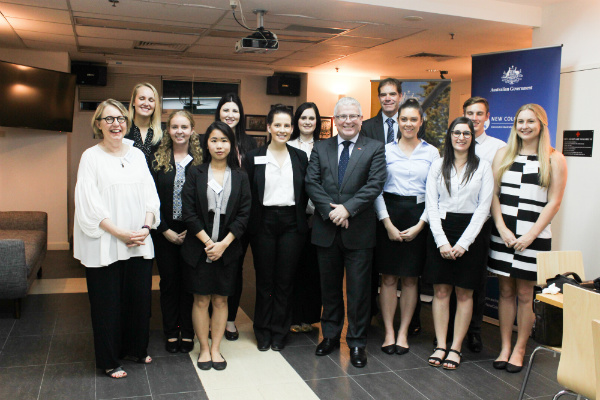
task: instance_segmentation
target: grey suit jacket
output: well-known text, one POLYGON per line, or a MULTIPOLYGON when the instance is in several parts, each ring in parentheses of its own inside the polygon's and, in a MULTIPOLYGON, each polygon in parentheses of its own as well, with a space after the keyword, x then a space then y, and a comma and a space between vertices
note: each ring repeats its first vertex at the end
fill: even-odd
POLYGON ((377 140, 385 144, 386 142, 385 129, 384 131, 382 112, 381 114, 381 110, 376 116, 367 120, 363 122, 360 134, 367 137, 377 140))
POLYGON ((311 156, 306 175, 306 190, 315 207, 315 216, 313 224, 312 243, 319 246, 328 247, 332 245, 338 228, 329 218, 329 213, 332 209, 329 203, 338 204, 343 204, 350 214, 348 229, 340 228, 342 240, 345 247, 351 249, 361 249, 375 247, 376 217, 373 202, 382 191, 387 176, 384 145, 378 141, 370 139, 360 134, 354 147, 342 182, 338 183, 338 139, 335 137, 315 143, 311 156))

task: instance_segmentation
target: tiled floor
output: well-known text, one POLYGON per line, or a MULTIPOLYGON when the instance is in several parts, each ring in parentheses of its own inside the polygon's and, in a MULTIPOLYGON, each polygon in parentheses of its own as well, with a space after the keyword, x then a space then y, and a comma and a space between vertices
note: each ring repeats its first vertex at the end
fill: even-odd
MULTIPOLYGON (((240 341, 223 343, 223 353, 230 363, 224 372, 196 370, 194 355, 171 355, 164 350, 158 292, 154 291, 149 352, 155 361, 147 366, 124 361, 129 377, 119 381, 108 378, 95 369, 88 298, 86 293, 71 293, 30 295, 24 300, 22 318, 17 320, 12 319, 10 302, 0 302, 0 400, 41 399, 159 399, 163 400, 212 399, 441 399, 516 399, 524 374, 510 374, 492 369, 491 362, 498 352, 499 336, 497 327, 484 323, 484 351, 476 355, 465 349, 463 362, 457 372, 429 367, 426 360, 431 353, 433 333, 430 305, 424 305, 422 311, 423 333, 410 341, 411 352, 403 356, 390 356, 379 351, 384 336, 381 320, 375 317, 369 333, 368 365, 360 370, 350 365, 347 346, 326 357, 316 357, 313 352, 319 340, 319 332, 290 335, 287 347, 280 354, 273 352, 261 353, 256 350, 251 328, 253 300, 253 270, 251 265, 245 269, 245 291, 238 322, 241 333, 240 341)), ((550 399, 560 388, 555 379, 558 359, 548 354, 539 354, 528 385, 527 398, 550 399)), ((78 264, 71 264, 66 255, 49 252, 43 279, 81 277, 78 264)), ((530 342, 529 352, 536 344, 530 342)))

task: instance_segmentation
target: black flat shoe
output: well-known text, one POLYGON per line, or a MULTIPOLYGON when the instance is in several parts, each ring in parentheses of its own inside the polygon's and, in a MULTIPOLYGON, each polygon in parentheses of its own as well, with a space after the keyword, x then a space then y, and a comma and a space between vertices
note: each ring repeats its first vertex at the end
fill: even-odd
MULTIPOLYGON (((224 370, 227 366, 227 363, 223 356, 223 361, 221 362, 212 362, 212 368, 218 371, 224 370)), ((221 356, 222 358, 222 355, 221 356)))
POLYGON ((257 346, 258 350, 262 352, 267 351, 270 349, 270 343, 264 343, 260 344, 260 342, 257 346))
POLYGON ((212 360, 208 360, 210 361, 206 361, 200 362, 202 361, 197 361, 197 365, 200 370, 209 370, 213 367, 213 363, 212 360))
POLYGON ((188 353, 192 351, 194 347, 194 343, 192 339, 191 341, 185 340, 181 340, 180 343, 180 352, 183 353, 188 353))
POLYGON ((239 332, 237 328, 237 326, 235 332, 231 332, 227 330, 225 330, 225 336, 226 340, 231 341, 233 341, 238 340, 239 336, 239 332))
POLYGON ((496 369, 501 370, 506 369, 508 363, 506 362, 508 361, 494 361, 493 364, 493 368, 496 369))
POLYGON ((512 373, 518 373, 522 370, 523 366, 518 366, 507 362, 505 369, 507 372, 512 373))
POLYGON ((315 354, 318 356, 325 356, 333 352, 335 349, 340 347, 340 343, 339 339, 334 339, 324 338, 319 344, 316 349, 315 354))
POLYGON ((358 368, 362 368, 366 366, 367 362, 367 357, 365 348, 359 347, 352 347, 354 348, 350 348, 350 357, 351 363, 354 367, 358 368))
POLYGON ((167 352, 171 353, 175 353, 179 352, 180 348, 179 340, 178 339, 174 341, 171 341, 167 340, 165 344, 165 348, 167 352))
POLYGON ((396 345, 394 344, 390 344, 392 345, 382 346, 381 348, 382 352, 391 355, 396 353, 396 345))
POLYGON ((281 343, 280 344, 274 343, 272 344, 271 345, 271 350, 276 351, 280 351, 284 349, 285 347, 285 345, 281 343))
POLYGON ((397 345, 395 347, 395 353, 398 355, 403 355, 408 353, 409 352, 409 348, 397 345))

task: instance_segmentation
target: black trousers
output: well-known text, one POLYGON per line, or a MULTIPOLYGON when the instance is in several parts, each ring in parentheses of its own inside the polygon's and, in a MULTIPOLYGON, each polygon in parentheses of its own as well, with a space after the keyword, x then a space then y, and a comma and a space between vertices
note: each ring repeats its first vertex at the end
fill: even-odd
MULTIPOLYGON (((472 317, 468 331, 469 334, 481 334, 481 327, 485 309, 486 288, 488 272, 481 274, 482 278, 477 289, 473 292, 473 308, 472 317)), ((453 291, 450 300, 450 317, 448 333, 452 335, 456 310, 457 306, 457 301, 455 291, 453 291)), ((487 241, 486 244, 486 248, 489 248, 493 219, 490 217, 485 223, 482 228, 482 232, 487 241)))
POLYGON ((239 240, 242 246, 242 253, 238 261, 238 266, 236 274, 235 291, 234 295, 228 297, 228 317, 227 321, 234 322, 237 316, 238 309, 240 304, 242 291, 243 287, 243 266, 246 253, 248 248, 249 242, 248 234, 244 233, 239 240))
POLYGON ((292 298, 292 324, 298 325, 302 323, 306 323, 310 324, 319 322, 322 310, 320 279, 316 246, 311 243, 311 229, 307 233, 303 248, 300 257, 295 279, 295 283, 292 298))
POLYGON ((252 236, 251 240, 256 278, 256 298, 254 320, 254 332, 259 345, 265 345, 271 343, 282 344, 291 326, 291 300, 298 261, 305 239, 305 234, 298 232, 295 207, 265 207, 261 224, 258 233, 252 236))
POLYGON ((96 362, 97 369, 112 369, 121 365, 119 359, 125 356, 146 357, 149 338, 149 325, 151 306, 152 260, 139 257, 134 257, 127 260, 118 261, 106 267, 94 268, 86 268, 86 277, 91 310, 96 362))
MULTIPOLYGON (((181 246, 172 243, 166 239, 162 233, 154 232, 152 236, 155 249, 155 256, 160 276, 160 301, 163 320, 163 330, 166 338, 178 338, 180 333, 183 339, 193 339, 194 333, 191 316, 193 303, 193 295, 186 291, 184 280, 184 262, 181 256, 181 246)), ((171 229, 178 233, 185 231, 185 226, 182 222, 181 226, 174 225, 171 229)))
POLYGON ((346 283, 348 326, 346 340, 349 347, 365 347, 367 343, 367 332, 369 324, 371 302, 370 300, 373 248, 361 249, 347 249, 342 242, 339 227, 333 243, 330 247, 318 247, 317 251, 320 271, 323 308, 321 319, 322 334, 324 338, 336 339, 340 338, 344 323, 345 311, 344 307, 343 290, 344 268, 346 272, 346 283))

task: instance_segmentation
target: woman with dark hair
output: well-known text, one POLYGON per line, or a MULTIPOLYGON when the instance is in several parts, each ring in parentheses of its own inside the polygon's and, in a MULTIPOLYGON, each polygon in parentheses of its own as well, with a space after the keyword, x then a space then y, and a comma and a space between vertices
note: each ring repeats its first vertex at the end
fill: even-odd
POLYGON ((422 274, 425 263, 427 231, 423 231, 427 222, 427 213, 425 209, 425 194, 427 178, 432 163, 440 158, 437 148, 420 139, 418 133, 423 123, 423 111, 417 99, 408 99, 398 110, 398 138, 386 146, 387 177, 383 192, 375 201, 375 207, 379 220, 384 223, 378 225, 376 247, 374 253, 374 266, 382 275, 382 280, 380 296, 381 310, 385 328, 385 337, 381 350, 388 354, 406 354, 409 350, 407 339, 409 326, 418 301, 418 277, 422 274), (397 293, 399 278, 401 282, 401 294, 400 301, 401 319, 397 339, 393 327, 394 316, 398 302, 397 293))
POLYGON ((194 334, 191 317, 193 297, 184 287, 183 271, 184 265, 181 255, 181 247, 186 234, 186 228, 182 216, 182 208, 181 193, 185 180, 186 173, 191 167, 202 163, 202 153, 198 136, 194 130, 194 119, 188 111, 180 110, 171 113, 167 120, 167 129, 154 156, 151 171, 159 195, 161 206, 161 223, 152 234, 155 247, 155 255, 160 277, 160 299, 163 321, 163 330, 166 338, 165 349, 171 353, 181 352, 186 353, 192 351, 194 334))
MULTIPOLYGON (((228 93, 220 99, 215 114, 215 121, 221 121, 227 124, 234 132, 236 141, 235 152, 238 158, 238 165, 241 166, 247 152, 257 148, 257 143, 253 138, 246 134, 244 125, 245 117, 242 102, 238 95, 234 93, 228 93)), ((242 252, 238 261, 238 268, 236 274, 235 293, 228 299, 228 315, 227 324, 225 332, 225 339, 232 341, 237 340, 239 336, 235 323, 240 302, 243 285, 243 264, 249 241, 246 234, 239 238, 242 246, 242 252)))
POLYGON ((154 250, 150 230, 160 223, 160 201, 143 153, 122 140, 130 124, 125 107, 117 100, 109 99, 100 103, 91 121, 94 134, 103 141, 83 152, 80 162, 75 190, 74 246, 74 255, 86 268, 86 277, 93 330, 96 365, 109 377, 117 379, 126 377, 127 373, 122 369, 119 359, 128 359, 148 365, 152 360, 147 351, 149 340, 151 301, 152 269, 154 250))
POLYGON ((256 275, 256 301, 254 319, 254 330, 257 341, 257 346, 260 351, 272 350, 279 351, 285 347, 285 339, 291 325, 291 299, 298 260, 303 247, 308 226, 306 220, 307 198, 304 187, 304 180, 308 163, 306 152, 287 145, 292 129, 292 116, 290 110, 281 105, 277 105, 271 109, 267 117, 267 129, 271 136, 269 143, 265 146, 248 153, 243 165, 248 173, 252 191, 252 209, 248 232, 250 234, 256 275))
POLYGON ((507 146, 497 151, 493 164, 495 186, 491 212, 496 226, 492 231, 488 270, 498 275, 500 292, 498 309, 501 337, 501 352, 492 367, 514 373, 521 371, 527 343, 534 321, 534 315, 532 310, 533 288, 537 278, 536 252, 551 250, 551 234, 550 223, 558 211, 563 197, 567 179, 567 168, 564 156, 551 147, 548 118, 544 109, 536 104, 524 104, 516 113, 507 146), (518 338, 512 350, 512 327, 516 316, 518 324, 518 338))
POLYGON ((145 155, 149 168, 151 168, 151 162, 162 138, 160 97, 156 89, 152 84, 147 82, 137 84, 133 89, 129 105, 129 117, 132 121, 131 126, 124 139, 133 140, 133 146, 141 150, 145 155))
MULTIPOLYGON (((295 280, 294 291, 291 299, 292 303, 292 323, 290 331, 294 333, 303 332, 310 332, 313 328, 311 324, 319 322, 322 308, 321 300, 320 279, 316 250, 316 246, 311 243, 311 229, 314 212, 314 205, 309 201, 306 210, 306 217, 309 228, 299 262, 295 280)), ((320 113, 315 103, 305 102, 297 108, 293 121, 293 130, 288 145, 304 151, 309 159, 314 143, 320 138, 321 122, 320 113)))
POLYGON ((475 153, 474 126, 469 118, 459 117, 452 122, 446 134, 443 158, 434 162, 429 172, 426 185, 426 205, 430 226, 430 232, 427 241, 427 257, 424 275, 424 280, 434 285, 434 297, 432 307, 437 346, 428 361, 431 366, 454 370, 459 366, 462 357, 461 347, 471 319, 473 304, 473 290, 477 288, 481 280, 487 255, 486 241, 481 232, 482 227, 488 217, 493 193, 493 177, 491 167, 487 161, 479 159, 475 153), (454 327, 453 341, 449 349, 446 342, 449 317, 449 300, 453 287, 456 293, 457 303, 454 327))
POLYGON ((217 120, 209 126, 203 138, 204 164, 190 168, 182 193, 183 216, 188 232, 185 237, 181 253, 186 264, 186 280, 189 290, 194 296, 192 318, 195 331, 200 343, 200 354, 197 362, 198 368, 205 370, 211 369, 224 370, 227 364, 220 352, 220 345, 225 329, 227 318, 227 296, 231 296, 235 289, 235 277, 238 260, 242 251, 242 246, 239 240, 246 228, 249 218, 251 197, 247 174, 239 168, 234 132, 226 124, 217 120), (213 310, 211 319, 208 310, 211 303, 213 310), (212 342, 210 346, 208 340, 210 327, 212 342))

